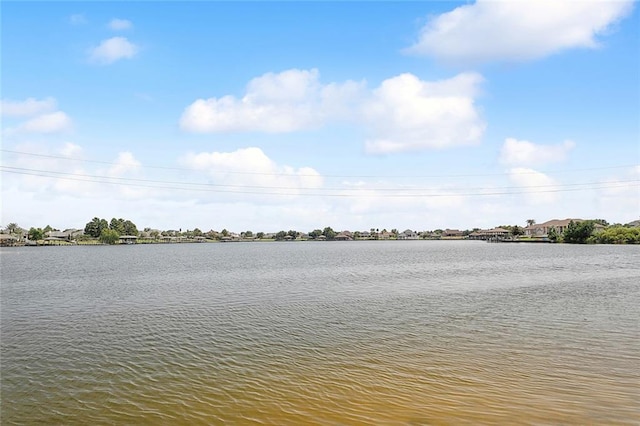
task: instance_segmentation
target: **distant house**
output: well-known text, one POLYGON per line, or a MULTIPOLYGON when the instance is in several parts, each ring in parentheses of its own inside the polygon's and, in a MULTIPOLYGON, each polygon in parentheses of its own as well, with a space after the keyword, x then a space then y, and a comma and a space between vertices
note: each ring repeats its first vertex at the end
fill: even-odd
POLYGON ((348 231, 342 231, 335 236, 334 239, 340 241, 352 241, 353 239, 351 233, 348 231))
POLYGON ((393 234, 388 231, 382 231, 379 236, 379 239, 384 240, 388 240, 392 238, 393 236, 393 234))
MULTIPOLYGON (((524 227, 525 235, 532 237, 547 237, 552 228, 558 234, 563 234, 568 227, 570 222, 579 223, 585 221, 584 219, 574 219, 568 218, 562 220, 554 219, 543 223, 530 225, 525 228, 524 227)), ((594 231, 599 231, 605 228, 604 226, 598 223, 594 223, 594 231)))
POLYGON ((640 220, 637 220, 630 222, 625 225, 628 227, 640 227, 640 220))
POLYGON ((483 240, 485 239, 485 235, 483 231, 474 231, 468 235, 468 238, 472 240, 483 240))
POLYGON ((18 238, 10 234, 0 234, 0 246, 11 246, 15 245, 18 240, 18 238))
POLYGON ((448 237, 450 238, 455 237, 459 238, 463 236, 463 231, 462 231, 455 229, 445 229, 442 234, 443 237, 448 237))
POLYGON ((67 229, 63 231, 50 231, 45 234, 49 238, 60 240, 70 241, 80 236, 84 235, 84 230, 73 229, 67 229))
POLYGON ((419 234, 415 231, 408 229, 398 234, 397 239, 400 240, 415 240, 419 239, 419 234))
POLYGON ((505 239, 512 233, 508 230, 500 227, 490 229, 475 231, 469 234, 468 238, 474 240, 486 240, 505 239))

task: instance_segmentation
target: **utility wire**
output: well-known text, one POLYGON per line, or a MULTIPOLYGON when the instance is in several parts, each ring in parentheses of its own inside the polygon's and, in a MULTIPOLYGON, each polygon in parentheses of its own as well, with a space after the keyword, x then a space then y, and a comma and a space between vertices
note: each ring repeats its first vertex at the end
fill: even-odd
MULTIPOLYGON (((160 184, 227 188, 241 188, 273 190, 303 190, 308 189, 320 191, 343 191, 347 190, 356 191, 392 191, 396 192, 401 191, 427 191, 431 188, 409 187, 383 188, 356 188, 344 187, 338 188, 334 187, 310 188, 279 186, 245 185, 221 184, 194 182, 174 181, 156 180, 125 177, 119 177, 73 173, 4 166, 0 165, 0 169, 4 171, 18 173, 20 172, 36 174, 45 177, 56 177, 55 175, 79 178, 122 181, 125 184, 131 182, 136 182, 160 184)), ((584 182, 582 183, 554 184, 523 186, 512 186, 492 187, 491 190, 506 190, 528 188, 548 188, 590 186, 603 184, 603 182, 584 182)), ((619 181, 604 182, 605 184, 616 183, 628 183, 639 182, 639 180, 621 180, 619 181)), ((465 187, 464 190, 476 190, 480 191, 488 189, 487 187, 465 187)))
MULTIPOLYGON (((411 178, 415 179, 422 178, 451 178, 480 177, 501 176, 517 174, 519 175, 536 174, 540 172, 534 171, 526 172, 501 173, 469 174, 431 175, 334 175, 330 174, 321 176, 327 178, 411 178)), ((4 149, 0 149, 1 152, 19 155, 79 162, 116 166, 120 164, 113 162, 74 158, 54 155, 42 154, 19 151, 4 149)), ((574 169, 554 170, 545 171, 545 173, 554 173, 561 174, 585 171, 603 170, 620 169, 638 166, 636 164, 608 166, 574 169)), ((220 171, 223 173, 233 175, 290 176, 290 174, 240 171, 220 171)), ((179 171, 185 171, 194 172, 199 170, 187 168, 146 165, 140 165, 141 168, 179 171)), ((305 177, 318 177, 318 175, 310 174, 297 174, 294 176, 305 177)))
MULTIPOLYGON (((150 185, 142 183, 136 183, 108 180, 104 180, 99 177, 92 177, 87 175, 55 176, 36 171, 0 170, 5 173, 35 176, 56 179, 124 186, 156 189, 183 190, 205 192, 285 196, 339 197, 346 198, 351 197, 353 198, 368 194, 352 194, 361 190, 348 189, 341 193, 287 193, 280 192, 224 190, 213 188, 195 188, 160 185, 150 185)), ((629 181, 621 181, 596 184, 590 187, 581 187, 531 190, 519 191, 494 191, 495 188, 485 188, 488 192, 456 193, 444 194, 440 193, 434 194, 385 194, 380 196, 384 198, 425 198, 471 196, 484 196, 507 195, 530 194, 564 192, 579 191, 611 188, 640 187, 640 180, 633 180, 629 181)), ((519 187, 526 189, 537 188, 533 187, 519 187)), ((305 188, 291 189, 297 191, 305 188)))

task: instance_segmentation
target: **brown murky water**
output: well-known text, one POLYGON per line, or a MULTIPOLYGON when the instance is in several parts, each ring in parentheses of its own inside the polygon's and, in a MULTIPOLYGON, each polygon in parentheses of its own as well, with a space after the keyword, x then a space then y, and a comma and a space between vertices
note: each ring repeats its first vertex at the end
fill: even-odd
POLYGON ((355 424, 640 424, 640 247, 491 244, 479 242, 406 242, 184 244, 151 246, 11 248, 1 250, 1 424, 355 424))

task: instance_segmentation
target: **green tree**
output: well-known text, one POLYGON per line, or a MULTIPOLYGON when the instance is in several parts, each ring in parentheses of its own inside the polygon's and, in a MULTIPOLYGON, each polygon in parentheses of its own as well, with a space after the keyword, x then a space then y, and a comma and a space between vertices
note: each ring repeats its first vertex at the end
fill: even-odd
POLYGON ((195 237, 199 237, 203 236, 203 232, 198 228, 195 228, 192 232, 195 237))
POLYGON ((612 226, 594 235, 593 237, 596 243, 609 244, 640 244, 640 228, 632 228, 619 225, 617 226, 612 226))
POLYGON ((258 239, 260 239, 264 238, 264 234, 265 236, 264 232, 259 232, 256 234, 256 238, 258 239))
POLYGON ((275 238, 276 241, 280 241, 285 239, 284 238, 287 236, 287 232, 283 230, 276 233, 275 238))
POLYGON ((294 239, 296 239, 298 234, 297 231, 293 230, 289 230, 287 233, 287 235, 291 236, 294 239))
POLYGON ((44 236, 44 232, 42 229, 38 228, 31 227, 28 233, 28 236, 30 240, 39 241, 37 240, 42 240, 44 236))
POLYGON ((225 237, 229 236, 229 231, 227 229, 223 229, 221 232, 221 234, 224 238, 225 237))
POLYGON ((518 237, 516 236, 524 235, 524 230, 520 227, 517 225, 516 225, 511 228, 511 233, 512 235, 518 237))
POLYGON ((551 227, 548 232, 547 235, 548 239, 553 242, 557 242, 559 238, 559 236, 555 228, 553 227, 551 227))
POLYGON ((18 233, 21 229, 18 225, 17 223, 9 223, 6 227, 7 231, 11 234, 18 233))
POLYGON ((128 235, 137 236, 139 233, 136 226, 133 222, 129 220, 126 220, 122 222, 122 232, 124 232, 120 235, 128 235))
POLYGON ((319 229, 315 229, 308 234, 310 238, 315 239, 321 235, 323 235, 323 231, 319 229))
POLYGON ((325 227, 323 231, 322 230, 322 235, 324 235, 325 236, 327 240, 333 240, 337 234, 331 227, 325 227))
POLYGON ((99 238, 102 243, 111 245, 116 244, 119 240, 119 235, 117 231, 112 229, 103 229, 99 238))
POLYGON ((594 229, 594 225, 593 221, 584 221, 577 223, 571 220, 564 232, 563 237, 564 242, 568 243, 577 244, 582 244, 586 243, 589 238, 592 234, 594 229))
POLYGON ((94 238, 99 238, 103 230, 108 228, 108 224, 105 219, 101 219, 95 216, 91 221, 86 224, 84 231, 85 234, 90 236, 94 238))
POLYGON ((116 231, 119 235, 123 235, 125 234, 124 223, 124 219, 120 218, 121 219, 112 218, 109 225, 109 229, 116 231))

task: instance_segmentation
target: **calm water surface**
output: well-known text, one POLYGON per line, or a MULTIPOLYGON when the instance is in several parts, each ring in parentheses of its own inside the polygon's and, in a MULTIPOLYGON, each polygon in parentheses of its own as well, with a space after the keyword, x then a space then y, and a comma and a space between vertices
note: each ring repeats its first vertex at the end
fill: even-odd
POLYGON ((401 241, 397 242, 312 242, 13 248, 1 249, 1 359, 1 424, 7 424, 302 424, 640 424, 640 247, 625 246, 583 246, 401 241))

